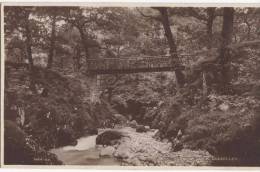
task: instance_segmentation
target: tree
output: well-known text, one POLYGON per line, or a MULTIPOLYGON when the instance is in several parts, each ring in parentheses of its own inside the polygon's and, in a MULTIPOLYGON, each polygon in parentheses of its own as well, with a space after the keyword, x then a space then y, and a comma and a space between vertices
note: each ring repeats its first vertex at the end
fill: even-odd
POLYGON ((223 12, 223 16, 222 35, 221 47, 220 48, 219 62, 221 66, 222 83, 222 87, 226 92, 227 87, 230 83, 231 79, 229 75, 230 65, 230 51, 228 47, 232 42, 233 29, 234 13, 234 9, 230 7, 226 7, 223 12))
POLYGON ((85 53, 85 56, 86 62, 88 58, 90 58, 89 48, 97 46, 95 43, 94 45, 92 41, 94 37, 95 37, 91 31, 92 31, 94 22, 97 21, 97 16, 96 9, 94 8, 87 8, 87 9, 79 7, 75 7, 71 8, 67 8, 67 11, 64 19, 74 27, 75 27, 78 29, 81 39, 81 43, 85 53))
POLYGON ((50 7, 52 8, 47 8, 48 11, 45 12, 48 12, 51 20, 51 27, 50 44, 48 57, 47 68, 52 68, 53 63, 53 59, 55 47, 56 35, 56 23, 58 19, 57 20, 57 16, 59 12, 59 10, 55 7, 50 7))
POLYGON ((213 32, 213 25, 214 19, 216 15, 215 14, 215 9, 214 7, 210 7, 206 9, 207 13, 207 28, 208 44, 208 48, 209 50, 212 46, 213 32))
POLYGON ((6 15, 6 28, 5 28, 7 33, 13 33, 11 32, 16 31, 20 32, 25 39, 26 50, 26 54, 28 62, 28 65, 30 73, 30 87, 34 92, 35 90, 34 77, 34 65, 32 55, 32 36, 33 32, 31 27, 34 26, 34 20, 29 18, 31 14, 35 9, 32 7, 15 7, 10 8, 6 7, 5 9, 6 15))
POLYGON ((138 47, 140 50, 139 41, 138 43, 139 30, 142 26, 142 25, 135 14, 134 15, 133 11, 126 8, 103 8, 105 9, 100 8, 99 11, 103 16, 107 16, 108 17, 102 19, 102 20, 97 21, 98 23, 98 28, 105 37, 101 43, 102 47, 104 47, 111 54, 115 54, 111 56, 113 56, 119 58, 122 56, 131 56, 135 54, 138 50, 137 51, 138 47), (109 11, 110 11, 114 12, 110 14, 109 11), (131 23, 131 25, 128 24, 131 23))
POLYGON ((54 50, 55 44, 56 26, 57 16, 57 11, 54 11, 51 17, 52 21, 51 24, 52 22, 51 26, 52 25, 51 37, 50 44, 49 54, 47 67, 50 68, 52 67, 53 59, 54 50))
POLYGON ((258 20, 260 16, 259 9, 257 8, 236 8, 235 11, 236 18, 234 23, 234 27, 235 31, 234 33, 236 37, 236 41, 240 41, 256 39, 259 34, 260 33, 256 33, 259 32, 257 28, 259 28, 259 22, 258 20))
POLYGON ((140 11, 139 11, 142 16, 157 20, 158 21, 163 25, 164 30, 166 39, 167 39, 170 50, 171 57, 175 66, 175 69, 174 69, 178 85, 181 87, 183 87, 185 83, 185 76, 182 71, 181 67, 180 60, 177 53, 177 46, 172 33, 169 20, 168 8, 164 7, 153 7, 153 9, 159 10, 160 16, 150 16, 146 15, 140 11))
POLYGON ((180 87, 183 87, 185 83, 185 76, 183 73, 181 68, 180 67, 180 60, 177 53, 177 47, 174 39, 173 36, 170 26, 169 18, 168 13, 168 9, 166 8, 161 7, 159 8, 155 8, 160 11, 161 16, 161 20, 165 33, 165 35, 167 39, 170 49, 170 53, 173 60, 176 65, 175 71, 177 82, 180 87))

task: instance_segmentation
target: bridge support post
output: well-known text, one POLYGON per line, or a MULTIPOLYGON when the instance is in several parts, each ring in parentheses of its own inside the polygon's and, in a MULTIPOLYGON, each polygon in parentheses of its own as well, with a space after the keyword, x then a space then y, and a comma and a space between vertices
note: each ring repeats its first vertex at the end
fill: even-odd
POLYGON ((100 76, 98 75, 93 74, 89 74, 88 76, 87 74, 88 83, 90 84, 88 84, 90 89, 89 92, 89 98, 91 103, 96 103, 100 102, 100 76))

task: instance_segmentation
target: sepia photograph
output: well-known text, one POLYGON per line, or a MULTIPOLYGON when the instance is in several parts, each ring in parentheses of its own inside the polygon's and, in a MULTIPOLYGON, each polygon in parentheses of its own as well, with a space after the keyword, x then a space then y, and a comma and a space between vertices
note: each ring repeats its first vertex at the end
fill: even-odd
POLYGON ((38 6, 4 6, 2 14, 4 51, 4 67, 3 114, 2 149, 3 165, 29 165, 62 166, 66 165, 89 166, 187 167, 260 167, 260 11, 260 7, 219 7, 215 6, 195 7, 155 6, 148 7, 140 6, 38 6))

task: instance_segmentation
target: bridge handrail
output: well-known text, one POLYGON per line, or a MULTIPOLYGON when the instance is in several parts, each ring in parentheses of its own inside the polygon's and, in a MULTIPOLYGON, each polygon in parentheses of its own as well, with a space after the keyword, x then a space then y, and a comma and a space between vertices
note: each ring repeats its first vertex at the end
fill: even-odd
MULTIPOLYGON (((88 61, 92 61, 107 60, 135 60, 150 59, 161 59, 166 58, 164 59, 172 57, 169 55, 160 55, 159 57, 157 56, 143 56, 139 57, 123 58, 98 58, 94 59, 93 58, 88 59, 88 61)), ((194 56, 191 54, 181 54, 178 56, 194 56)))
POLYGON ((146 58, 142 57, 138 57, 124 58, 102 58, 92 59, 88 59, 88 61, 95 61, 108 60, 112 60, 110 61, 115 60, 119 61, 118 60, 122 61, 131 60, 135 60, 150 59, 167 59, 170 57, 165 57, 167 56, 163 57, 158 57, 154 58, 153 56, 153 58, 145 57, 146 58))

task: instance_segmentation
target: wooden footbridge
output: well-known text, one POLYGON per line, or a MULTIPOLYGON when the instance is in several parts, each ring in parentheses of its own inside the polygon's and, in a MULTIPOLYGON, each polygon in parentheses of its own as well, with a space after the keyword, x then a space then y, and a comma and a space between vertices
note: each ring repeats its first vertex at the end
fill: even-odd
MULTIPOLYGON (((159 56, 153 57, 155 56, 144 56, 142 57, 120 58, 109 58, 89 59, 87 62, 87 72, 91 74, 107 74, 126 73, 130 73, 151 72, 157 72, 170 71, 174 71, 177 67, 182 68, 184 68, 184 66, 176 66, 176 64, 173 59, 169 56, 159 56)), ((183 56, 190 56, 188 55, 180 55, 183 56)))
MULTIPOLYGON (((98 75, 107 74, 129 74, 133 73, 156 72, 167 72, 176 70, 176 68, 184 69, 184 66, 178 66, 176 65, 176 61, 170 56, 140 56, 142 57, 120 58, 105 58, 89 59, 87 62, 87 71, 88 81, 90 88, 90 101, 92 102, 96 102, 99 100, 100 90, 99 92, 100 82, 100 76, 98 75)), ((182 57, 192 56, 190 55, 179 55, 180 59, 185 59, 182 57)))

